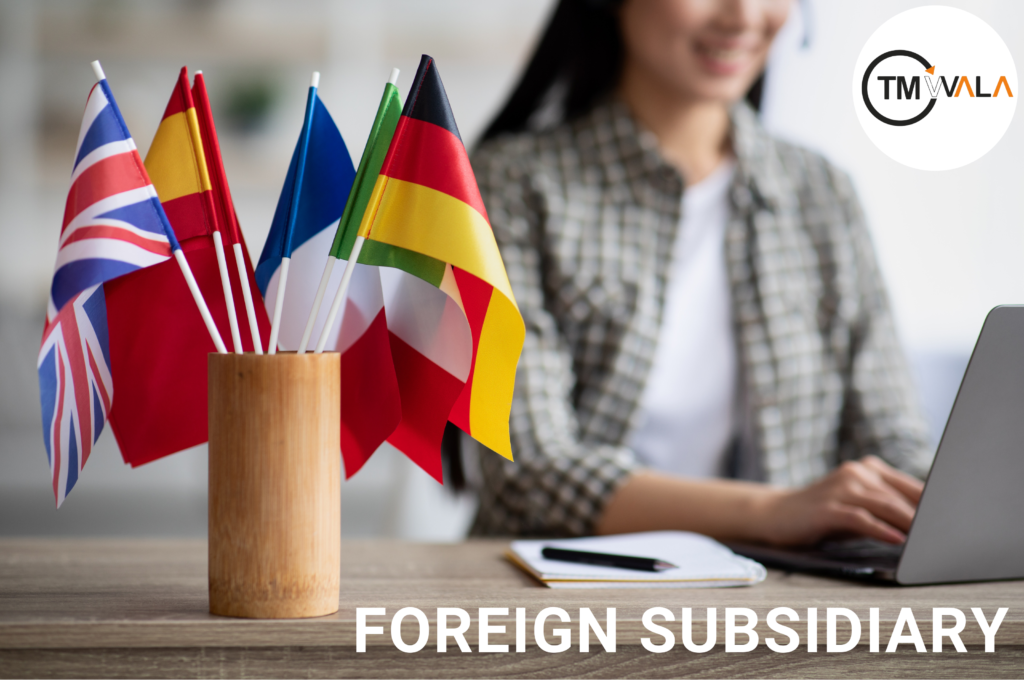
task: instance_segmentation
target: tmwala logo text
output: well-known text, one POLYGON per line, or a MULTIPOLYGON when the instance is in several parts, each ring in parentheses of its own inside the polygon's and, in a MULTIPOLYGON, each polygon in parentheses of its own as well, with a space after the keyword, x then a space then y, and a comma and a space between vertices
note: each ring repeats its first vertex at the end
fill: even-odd
POLYGON ((983 156, 1000 140, 1011 122, 1016 107, 1017 77, 1012 57, 998 34, 983 20, 967 12, 949 7, 932 6, 913 9, 891 18, 871 36, 858 59, 854 80, 854 105, 863 128, 879 149, 898 162, 923 170, 942 170, 961 167, 983 156))
MULTIPOLYGON (((1013 98, 1013 93, 1005 75, 1000 75, 993 92, 984 93, 981 75, 974 76, 975 85, 973 90, 968 76, 952 76, 948 81, 945 75, 932 79, 936 67, 919 54, 908 50, 892 50, 877 57, 868 67, 862 80, 861 93, 866 107, 873 116, 885 124, 896 126, 911 125, 920 121, 932 111, 941 92, 947 97, 959 97, 965 90, 967 96, 981 98, 998 97, 1005 86, 1005 96, 1013 98), (870 100, 869 89, 869 81, 877 66, 887 59, 903 56, 917 60, 924 68, 927 74, 924 78, 930 100, 921 112, 908 119, 892 119, 880 113, 870 100)), ((883 99, 888 101, 893 93, 897 99, 921 100, 921 76, 913 75, 909 79, 903 75, 876 75, 877 80, 884 84, 883 99), (894 81, 896 86, 889 87, 894 81)))

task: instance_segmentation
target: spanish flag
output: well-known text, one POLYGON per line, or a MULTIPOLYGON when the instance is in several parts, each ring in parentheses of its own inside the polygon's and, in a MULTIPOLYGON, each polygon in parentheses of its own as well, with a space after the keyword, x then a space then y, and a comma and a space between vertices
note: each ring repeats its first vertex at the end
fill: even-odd
POLYGON ((468 158, 433 58, 423 55, 357 233, 365 239, 358 262, 397 268, 418 278, 418 282, 405 281, 387 311, 392 353, 401 391, 402 421, 388 441, 441 481, 440 445, 446 420, 453 423, 482 444, 512 460, 508 426, 516 367, 526 332, 468 158), (431 305, 423 284, 447 294, 447 303, 431 305))
MULTIPOLYGON (((175 261, 169 261, 120 278, 105 285, 112 360, 112 377, 119 399, 111 414, 111 425, 125 462, 135 466, 207 442, 207 354, 216 350, 175 261)), ((196 109, 187 70, 183 67, 145 161, 146 167, 222 338, 232 337, 229 314, 213 241, 223 216, 235 214, 222 172, 222 164, 212 137, 214 129, 208 105, 196 109), (215 182, 211 180, 210 166, 215 169, 215 182)), ((228 266, 235 310, 246 310, 236 267, 228 266)), ((255 312, 264 339, 269 335, 269 322, 261 300, 257 297, 255 312)), ((241 323, 238 329, 243 350, 254 350, 248 323, 241 323)), ((238 231, 251 287, 256 287, 246 250, 238 231)), ((229 245, 237 238, 224 229, 229 245)))

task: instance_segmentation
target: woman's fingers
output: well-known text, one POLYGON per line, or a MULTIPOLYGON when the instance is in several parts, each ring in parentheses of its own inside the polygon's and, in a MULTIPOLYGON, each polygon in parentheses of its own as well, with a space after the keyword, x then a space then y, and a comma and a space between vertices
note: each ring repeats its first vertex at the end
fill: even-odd
POLYGON ((883 481, 895 489, 916 506, 920 500, 925 484, 920 480, 900 470, 894 468, 876 456, 867 456, 861 460, 865 466, 879 475, 883 481))
POLYGON ((876 539, 887 543, 898 544, 905 542, 906 537, 904 533, 883 521, 864 508, 850 505, 840 504, 834 511, 834 520, 837 525, 837 529, 876 539))
POLYGON ((862 490, 852 495, 848 502, 859 507, 863 508, 879 519, 903 532, 909 531, 915 512, 914 507, 898 492, 890 487, 883 487, 873 490, 862 490))
POLYGON ((776 520, 784 526, 778 527, 776 541, 782 543, 813 543, 831 534, 850 533, 896 544, 903 543, 912 523, 922 486, 921 482, 889 466, 880 459, 870 456, 858 461, 847 461, 825 478, 810 486, 783 496, 785 502, 776 506, 783 510, 776 520))
POLYGON ((884 462, 875 459, 870 463, 864 461, 845 463, 841 468, 839 486, 835 495, 835 500, 866 509, 874 516, 899 530, 905 532, 909 530, 916 507, 896 488, 888 484, 879 467, 887 467, 884 462))

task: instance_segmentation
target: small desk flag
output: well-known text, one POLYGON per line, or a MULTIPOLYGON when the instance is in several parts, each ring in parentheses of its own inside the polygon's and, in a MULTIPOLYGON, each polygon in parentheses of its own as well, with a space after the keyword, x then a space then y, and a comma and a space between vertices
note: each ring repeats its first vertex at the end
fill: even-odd
MULTIPOLYGON (((207 442, 207 354, 216 350, 175 263, 168 262, 127 276, 107 286, 107 307, 114 386, 120 396, 118 408, 112 413, 111 425, 126 464, 137 466, 207 442)), ((213 240, 221 215, 235 212, 228 193, 215 191, 208 167, 221 162, 209 137, 202 134, 203 127, 212 131, 212 123, 203 126, 202 107, 196 107, 186 68, 182 68, 145 161, 146 166, 222 338, 233 337, 213 240)), ((235 267, 229 267, 235 309, 246 309, 235 267)), ((243 349, 254 350, 248 323, 238 325, 243 349)), ((255 310, 264 338, 269 332, 269 322, 261 301, 255 310)))
POLYGON ((401 392, 402 422, 388 440, 440 482, 442 478, 440 447, 446 421, 453 423, 481 443, 511 460, 508 425, 516 367, 526 333, 471 167, 434 60, 423 55, 358 231, 365 240, 359 262, 394 267, 417 278, 400 277, 387 307, 392 352, 401 392))
POLYGON ((179 246, 104 76, 90 91, 79 136, 47 312, 47 320, 37 361, 44 438, 56 503, 59 508, 77 480, 111 412, 114 394, 104 284, 124 275, 167 261, 179 246))
MULTIPOLYGON (((268 310, 275 307, 285 250, 286 232, 294 199, 299 202, 291 239, 291 272, 285 291, 278 343, 282 349, 298 349, 307 320, 353 184, 355 172, 348 150, 326 107, 311 87, 313 100, 308 123, 308 142, 305 167, 299 172, 301 138, 293 154, 268 237, 255 273, 268 310), (296 192, 296 181, 302 181, 296 192)), ((395 428, 400 418, 400 399, 389 345, 380 278, 376 267, 356 265, 343 315, 330 329, 326 348, 342 354, 341 445, 346 477, 352 476, 395 428)), ((338 287, 348 263, 334 268, 326 289, 332 294, 338 287)), ((319 337, 328 315, 324 307, 315 321, 312 338, 319 337)))

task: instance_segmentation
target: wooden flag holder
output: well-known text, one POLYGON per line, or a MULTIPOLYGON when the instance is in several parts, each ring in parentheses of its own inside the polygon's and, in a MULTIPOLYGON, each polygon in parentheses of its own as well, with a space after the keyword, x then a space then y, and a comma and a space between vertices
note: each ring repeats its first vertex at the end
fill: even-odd
POLYGON ((247 354, 209 354, 208 362, 209 430, 209 590, 211 614, 252 618, 296 618, 329 615, 339 610, 340 542, 340 355, 336 353, 255 355, 247 354))

